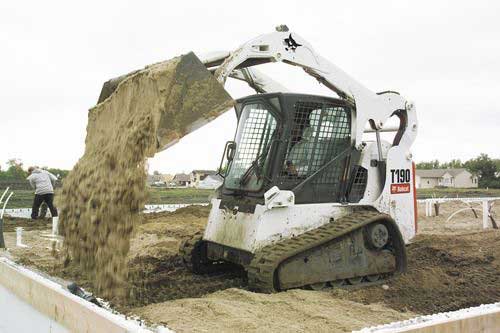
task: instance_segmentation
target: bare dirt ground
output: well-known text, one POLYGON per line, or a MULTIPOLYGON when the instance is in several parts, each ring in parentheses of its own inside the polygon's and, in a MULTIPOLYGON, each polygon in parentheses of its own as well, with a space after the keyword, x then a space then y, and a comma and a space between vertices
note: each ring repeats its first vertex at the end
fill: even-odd
MULTIPOLYGON (((481 207, 477 212, 480 217, 476 218, 471 210, 465 211, 454 216, 450 221, 446 222, 447 218, 454 212, 468 206, 460 202, 450 202, 440 205, 440 217, 425 217, 423 204, 419 208, 419 233, 407 247, 408 259, 408 272, 403 275, 388 282, 389 290, 386 291, 376 287, 371 287, 340 294, 343 298, 364 303, 380 302, 394 309, 401 310, 405 309, 422 314, 450 311, 482 304, 500 301, 500 231, 492 229, 482 230, 481 207)), ((497 222, 500 216, 500 209, 498 200, 493 212, 497 222)))
POLYGON ((154 304, 134 309, 135 313, 152 321, 167 325, 178 332, 347 332, 367 326, 410 318, 416 315, 409 312, 404 313, 390 309, 381 304, 376 303, 365 305, 336 297, 328 292, 322 292, 297 289, 275 294, 259 294, 236 288, 232 288, 213 293, 201 298, 189 298, 154 304))
MULTIPOLYGON (((419 234, 408 246, 409 269, 407 273, 387 282, 385 289, 381 285, 355 290, 339 290, 331 289, 323 291, 295 290, 270 295, 253 293, 246 289, 244 275, 239 271, 207 276, 195 276, 184 270, 177 250, 181 239, 203 229, 209 211, 208 207, 188 207, 173 213, 162 213, 142 216, 141 224, 135 228, 128 260, 130 271, 129 277, 131 294, 127 303, 115 302, 114 307, 125 313, 138 315, 150 323, 163 324, 179 332, 286 331, 349 331, 367 326, 406 319, 417 315, 457 309, 500 300, 500 230, 483 230, 480 210, 477 220, 471 210, 461 213, 448 222, 444 222, 452 212, 466 206, 462 203, 453 202, 440 205, 440 217, 424 217, 423 205, 419 206, 419 234)), ((76 281, 89 290, 93 290, 93 284, 72 265, 64 266, 57 250, 49 238, 40 237, 49 233, 46 221, 40 226, 27 226, 23 242, 31 247, 25 249, 15 248, 14 225, 28 221, 5 221, 10 226, 5 235, 10 254, 17 261, 63 279, 76 281)), ((500 201, 494 209, 498 221, 500 217, 500 201)))
POLYGON ((29 219, 19 218, 12 218, 6 216, 4 219, 3 231, 8 232, 14 232, 16 227, 23 227, 24 230, 44 230, 51 227, 51 218, 40 219, 35 222, 29 219))
MULTIPOLYGON (((450 234, 463 233, 469 231, 482 231, 482 203, 472 203, 468 204, 458 201, 450 201, 452 202, 441 203, 439 206, 439 217, 425 217, 425 204, 419 204, 418 233, 421 234, 450 234), (473 211, 470 209, 460 212, 447 221, 450 216, 457 211, 469 207, 474 208, 477 215, 477 219, 473 211)), ((492 212, 497 225, 500 225, 500 200, 493 201, 492 212)), ((492 226, 491 221, 489 221, 489 226, 492 226)))

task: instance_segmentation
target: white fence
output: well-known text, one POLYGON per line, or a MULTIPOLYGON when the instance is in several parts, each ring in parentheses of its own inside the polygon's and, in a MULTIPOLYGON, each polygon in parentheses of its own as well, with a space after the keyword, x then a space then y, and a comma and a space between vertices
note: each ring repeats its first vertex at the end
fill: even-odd
POLYGON ((434 212, 433 208, 437 204, 453 201, 460 201, 468 204, 468 207, 463 208, 456 211, 448 217, 447 221, 451 219, 454 215, 462 211, 471 209, 475 211, 471 204, 475 203, 477 204, 481 204, 482 219, 483 225, 483 229, 489 228, 489 220, 493 221, 492 222, 493 226, 496 226, 491 210, 492 210, 493 202, 500 199, 500 197, 478 197, 474 198, 436 198, 422 199, 417 201, 420 203, 425 203, 425 216, 430 217, 434 216, 434 212))
POLYGON ((491 201, 500 200, 500 197, 467 197, 463 198, 456 197, 458 198, 435 198, 419 199, 416 201, 420 203, 431 202, 440 202, 438 203, 445 202, 453 201, 474 202, 482 201, 486 200, 491 201))
POLYGON ((207 206, 208 206, 208 203, 193 203, 189 204, 155 204, 145 205, 145 210, 142 212, 147 213, 154 213, 167 211, 170 212, 176 211, 177 209, 186 207, 194 205, 207 206))

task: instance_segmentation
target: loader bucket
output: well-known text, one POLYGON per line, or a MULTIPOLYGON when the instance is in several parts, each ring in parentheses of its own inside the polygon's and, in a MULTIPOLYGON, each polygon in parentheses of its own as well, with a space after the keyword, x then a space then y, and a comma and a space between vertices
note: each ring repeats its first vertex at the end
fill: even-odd
POLYGON ((164 105, 157 127, 158 151, 168 148, 177 142, 184 136, 203 126, 229 109, 234 105, 234 101, 224 88, 207 69, 194 53, 190 53, 164 62, 151 65, 142 70, 137 70, 119 77, 111 79, 104 83, 97 103, 103 102, 113 94, 122 82, 146 71, 162 74, 161 70, 165 71, 164 79, 168 76, 167 82, 156 83, 165 95, 158 99, 164 101, 164 105), (165 70, 163 65, 168 65, 169 69, 165 70), (163 67, 158 70, 154 67, 163 67))

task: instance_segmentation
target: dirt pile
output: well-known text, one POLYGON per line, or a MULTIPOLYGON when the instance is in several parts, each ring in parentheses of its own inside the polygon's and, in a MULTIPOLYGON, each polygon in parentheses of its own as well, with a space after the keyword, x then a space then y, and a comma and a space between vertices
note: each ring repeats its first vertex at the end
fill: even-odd
MULTIPOLYGON (((317 331, 340 332, 409 318, 416 315, 456 309, 500 301, 500 230, 481 231, 481 219, 475 219, 469 211, 448 223, 444 223, 448 216, 460 206, 456 203, 442 205, 443 213, 440 217, 421 218, 420 228, 426 232, 418 235, 408 247, 409 273, 384 283, 390 288, 384 288, 380 285, 356 290, 331 289, 323 291, 293 290, 270 295, 247 292, 244 277, 237 271, 214 275, 196 276, 183 269, 178 252, 178 247, 182 239, 204 228, 210 207, 188 207, 172 213, 145 214, 141 216, 131 238, 131 244, 127 259, 130 270, 129 281, 132 294, 127 304, 119 304, 116 308, 124 313, 138 315, 150 323, 165 324, 179 332, 188 331, 267 331, 271 332, 292 331, 317 331)), ((51 256, 50 242, 40 237, 44 231, 34 230, 25 232, 24 242, 31 248, 14 248, 15 232, 6 232, 6 242, 16 260, 27 265, 33 266, 51 275, 75 281, 91 291, 95 291, 92 280, 75 265, 63 266, 51 256)), ((495 206, 495 212, 498 217, 500 207, 495 206)))
POLYGON ((126 258, 130 245, 130 236, 134 227, 139 221, 138 213, 144 208, 146 175, 145 168, 145 159, 152 156, 159 149, 175 142, 202 122, 208 121, 226 110, 232 105, 232 101, 219 84, 193 54, 152 65, 134 73, 120 82, 115 91, 102 102, 89 111, 85 153, 65 180, 60 197, 65 199, 58 203, 60 210, 60 227, 69 256, 84 272, 95 279, 95 288, 104 298, 126 297, 127 267, 126 258))
POLYGON ((235 288, 231 288, 196 299, 190 298, 155 304, 135 309, 135 313, 153 322, 166 325, 177 332, 348 332, 368 326, 411 318, 417 315, 411 312, 403 313, 389 309, 381 304, 364 305, 335 297, 326 292, 320 292, 304 290, 292 290, 276 294, 261 294, 235 288))
MULTIPOLYGON (((400 311, 406 309, 423 314, 457 310, 462 308, 500 301, 500 230, 491 229, 483 231, 480 206, 477 219, 471 210, 459 213, 447 221, 454 212, 468 206, 459 201, 440 204, 440 216, 426 217, 423 211, 424 205, 419 205, 419 233, 407 247, 408 259, 408 273, 388 282, 389 291, 376 287, 353 291, 342 295, 347 299, 364 303, 382 302, 392 308, 400 311)), ((498 200, 492 211, 499 220, 500 209, 498 200)))
POLYGON ((430 314, 438 312, 451 311, 482 304, 497 302, 500 300, 500 231, 491 231, 454 235, 418 235, 415 240, 408 248, 408 272, 401 276, 388 282, 389 290, 384 290, 379 287, 374 287, 357 290, 344 295, 347 299, 364 303, 382 302, 392 308, 400 310, 408 310, 423 314, 430 314))
POLYGON ((243 277, 244 272, 240 270, 234 270, 212 275, 195 275, 185 269, 178 251, 181 241, 204 229, 210 208, 201 206, 184 207, 172 213, 145 214, 132 239, 132 244, 128 259, 128 265, 130 269, 129 280, 132 295, 129 299, 127 305, 123 310, 127 311, 132 307, 161 302, 174 299, 189 297, 199 297, 208 293, 232 287, 244 287, 243 277))
POLYGON ((22 227, 24 231, 31 230, 44 230, 51 227, 51 218, 38 219, 35 223, 31 219, 12 217, 8 216, 4 216, 3 224, 3 228, 4 232, 14 232, 17 227, 22 227))
MULTIPOLYGON (((186 238, 204 229, 210 208, 205 206, 191 206, 169 213, 141 214, 131 236, 130 243, 130 249, 126 258, 126 263, 129 272, 126 289, 131 291, 126 303, 111 300, 114 306, 121 311, 127 313, 131 312, 133 308, 159 302, 188 297, 199 297, 209 293, 233 287, 244 288, 243 270, 234 270, 212 275, 195 275, 185 269, 178 252, 181 241, 186 238)), ((15 232, 5 232, 7 245, 17 262, 40 270, 52 276, 56 276, 69 281, 75 281, 81 286, 92 292, 96 292, 95 280, 84 271, 74 261, 65 266, 58 258, 60 254, 56 253, 56 259, 51 249, 51 242, 42 235, 48 233, 50 226, 43 224, 45 229, 24 232, 23 242, 30 246, 26 248, 15 248, 15 232)), ((103 295, 97 291, 98 297, 103 295)))

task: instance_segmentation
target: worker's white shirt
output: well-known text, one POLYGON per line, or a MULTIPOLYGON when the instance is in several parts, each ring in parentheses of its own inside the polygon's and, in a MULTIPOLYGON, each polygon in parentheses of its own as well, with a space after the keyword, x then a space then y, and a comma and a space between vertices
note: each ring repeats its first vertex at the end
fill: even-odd
POLYGON ((27 179, 35 190, 35 194, 40 194, 38 195, 54 193, 52 182, 55 182, 58 178, 46 170, 35 169, 30 176, 27 177, 27 179))

